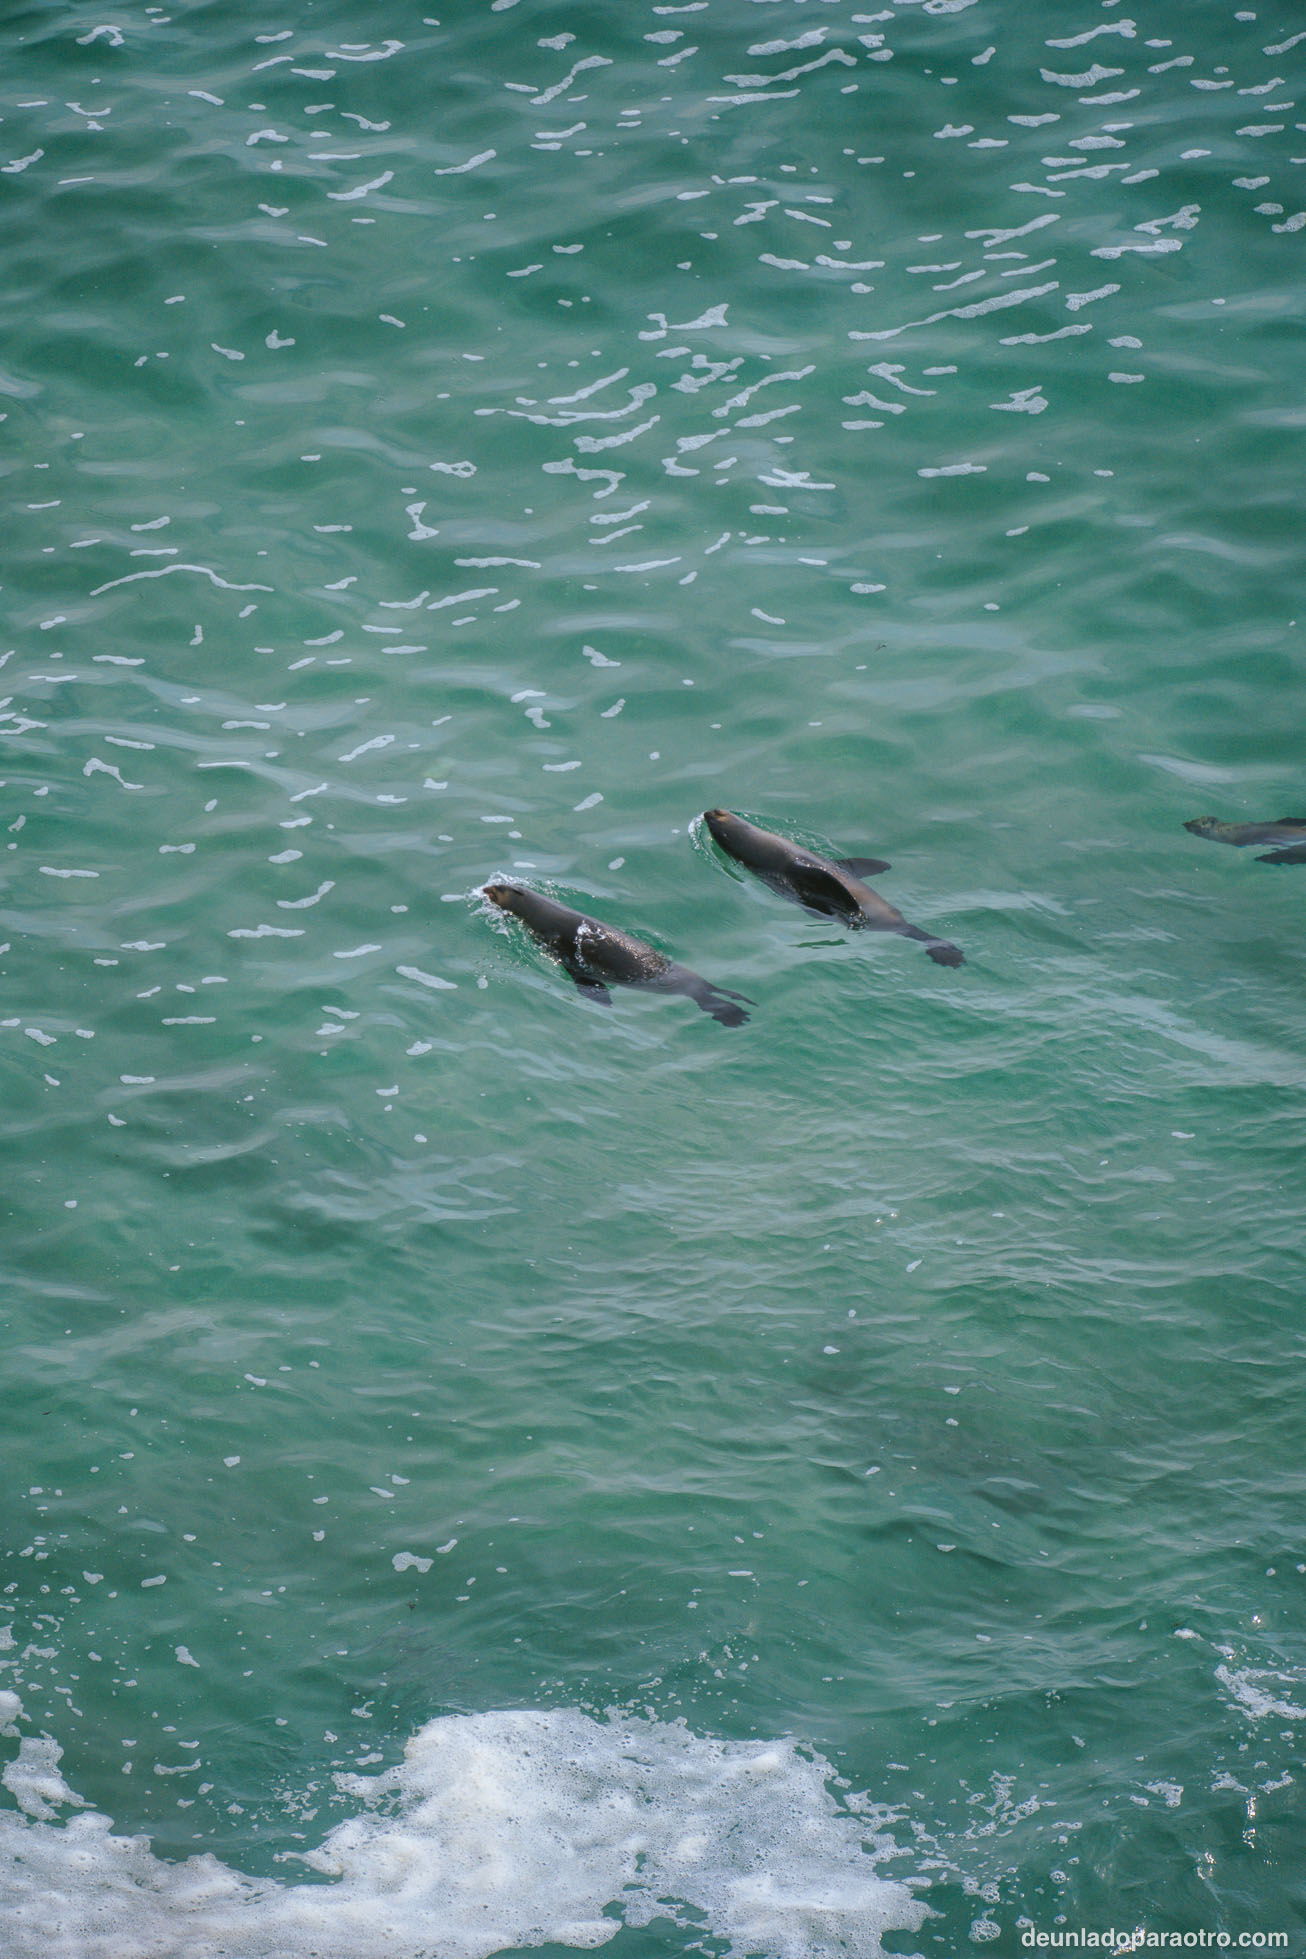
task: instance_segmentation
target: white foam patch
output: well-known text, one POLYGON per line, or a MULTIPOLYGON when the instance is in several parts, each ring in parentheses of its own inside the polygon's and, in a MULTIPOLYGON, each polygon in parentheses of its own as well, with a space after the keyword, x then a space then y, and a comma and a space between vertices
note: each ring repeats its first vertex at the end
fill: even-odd
POLYGON ((57 1767, 62 1750, 49 1738, 28 1737, 21 1740, 18 1757, 7 1765, 0 1779, 27 1816, 42 1820, 54 1819, 60 1805, 83 1807, 82 1801, 67 1785, 57 1767))
POLYGON ((734 1955, 766 1953, 769 1959, 878 1959, 884 1929, 918 1929, 926 1911, 905 1885, 880 1876, 877 1861, 893 1847, 875 1834, 875 1812, 865 1798, 841 1809, 827 1789, 832 1765, 787 1743, 731 1742, 696 1736, 684 1724, 620 1718, 600 1723, 576 1710, 499 1712, 433 1719, 409 1741, 402 1764, 375 1776, 339 1775, 338 1788, 360 1806, 302 1860, 330 1882, 291 1883, 246 1877, 207 1854, 178 1865, 155 1857, 147 1838, 115 1836, 110 1819, 89 1810, 58 1825, 51 1806, 79 1801, 59 1776, 57 1744, 26 1742, 4 1779, 29 1813, 0 1812, 0 1947, 9 1959, 182 1959, 199 1952, 265 1959, 482 1959, 507 1949, 552 1943, 585 1950, 605 1945, 619 1929, 669 1917, 723 1939, 734 1955))
MULTIPOLYGON (((1234 1704, 1255 1720, 1271 1716, 1279 1720, 1306 1721, 1306 1707, 1289 1697, 1291 1689, 1301 1687, 1302 1681, 1294 1674, 1271 1668, 1239 1667, 1226 1663, 1215 1667, 1216 1678, 1227 1691, 1234 1704)), ((1233 1656, 1226 1652, 1226 1660, 1231 1661, 1233 1656)))

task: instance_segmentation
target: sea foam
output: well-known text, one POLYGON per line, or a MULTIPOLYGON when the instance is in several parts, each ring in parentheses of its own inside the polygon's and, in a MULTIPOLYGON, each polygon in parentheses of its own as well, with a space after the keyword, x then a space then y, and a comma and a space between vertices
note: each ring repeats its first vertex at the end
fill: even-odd
POLYGON ((789 1742, 739 1742, 700 1737, 682 1723, 621 1717, 599 1722, 577 1710, 495 1712, 433 1719, 408 1741, 402 1763, 375 1776, 339 1775, 338 1788, 360 1806, 302 1859, 318 1876, 297 1883, 246 1877, 208 1853, 178 1864, 156 1858, 147 1838, 115 1835, 111 1819, 84 1808, 60 1825, 51 1805, 80 1802, 58 1774, 59 1749, 50 1741, 25 1740, 5 1780, 25 1813, 0 1813, 0 1947, 10 1959, 350 1959, 484 1959, 506 1949, 551 1943, 594 1950, 620 1929, 668 1919, 716 1934, 733 1954, 783 1959, 878 1959, 884 1929, 919 1927, 926 1911, 904 1883, 880 1876, 878 1864, 893 1846, 876 1831, 883 1814, 861 1797, 841 1806, 830 1792, 831 1764, 789 1742))

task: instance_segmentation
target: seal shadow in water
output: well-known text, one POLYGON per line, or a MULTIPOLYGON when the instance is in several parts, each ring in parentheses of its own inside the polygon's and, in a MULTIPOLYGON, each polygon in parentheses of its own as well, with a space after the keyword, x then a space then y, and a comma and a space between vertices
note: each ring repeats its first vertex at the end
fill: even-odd
POLYGON ((482 895, 500 910, 518 918, 534 938, 559 962, 583 996, 603 1006, 611 1006, 610 986, 619 985, 687 996, 722 1025, 736 1028, 750 1019, 739 1003, 756 1004, 746 996, 714 985, 690 969, 671 960, 651 946, 607 924, 562 905, 526 887, 504 883, 484 885, 482 895))
POLYGON ((752 871, 774 890, 820 916, 840 918, 848 927, 892 932, 923 943, 931 959, 944 966, 959 967, 965 959, 958 947, 908 922, 900 911, 863 881, 891 868, 886 861, 874 858, 828 859, 723 809, 704 811, 702 820, 722 852, 752 871))

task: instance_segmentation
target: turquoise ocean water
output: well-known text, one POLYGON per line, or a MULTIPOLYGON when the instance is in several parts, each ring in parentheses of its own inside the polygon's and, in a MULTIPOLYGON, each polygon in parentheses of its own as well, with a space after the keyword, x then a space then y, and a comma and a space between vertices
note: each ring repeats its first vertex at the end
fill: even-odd
POLYGON ((1306 874, 1186 834, 1186 818, 1304 815, 1302 497, 1306 18, 1285 0, 884 0, 463 0, 452 8, 9 0, 0 37, 0 446, 6 476, 0 654, 0 1179, 5 1477, 0 1536, 0 1952, 4 1959, 467 1959, 598 1946, 623 1959, 948 1955, 1084 1927, 1306 1939, 1306 1542, 1302 1221, 1306 874), (477 892, 512 877, 616 923, 757 1003, 741 1029, 634 991, 597 1006, 477 892), (720 804, 827 851, 891 859, 878 889, 967 955, 949 972, 911 943, 812 918, 726 862, 695 819, 720 804))

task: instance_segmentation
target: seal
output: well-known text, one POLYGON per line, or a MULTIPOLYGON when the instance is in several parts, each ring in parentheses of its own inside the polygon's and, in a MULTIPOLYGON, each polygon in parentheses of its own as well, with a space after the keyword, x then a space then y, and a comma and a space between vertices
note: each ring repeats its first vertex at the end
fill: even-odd
POLYGON ((1285 817, 1265 822, 1229 823, 1207 816, 1188 821, 1183 825, 1189 832, 1207 839, 1240 848, 1260 844, 1271 844, 1285 846, 1259 856, 1257 861, 1280 865, 1306 862, 1306 817, 1285 817))
POLYGON ((893 932, 925 944, 932 961, 953 968, 964 963, 964 954, 955 946, 912 924, 863 880, 891 868, 886 861, 874 858, 827 859, 781 836, 766 831, 723 809, 704 811, 703 820, 720 849, 759 876, 771 888, 819 915, 838 918, 851 927, 893 932))
POLYGON ((623 985, 688 996, 720 1023, 730 1028, 744 1024, 750 1017, 737 1002, 755 1004, 744 995, 717 988, 693 971, 669 959, 648 944, 609 925, 560 904, 526 887, 496 882, 483 887, 483 896, 501 910, 518 918, 546 950, 557 959, 585 997, 603 1005, 611 1005, 610 985, 623 985))

